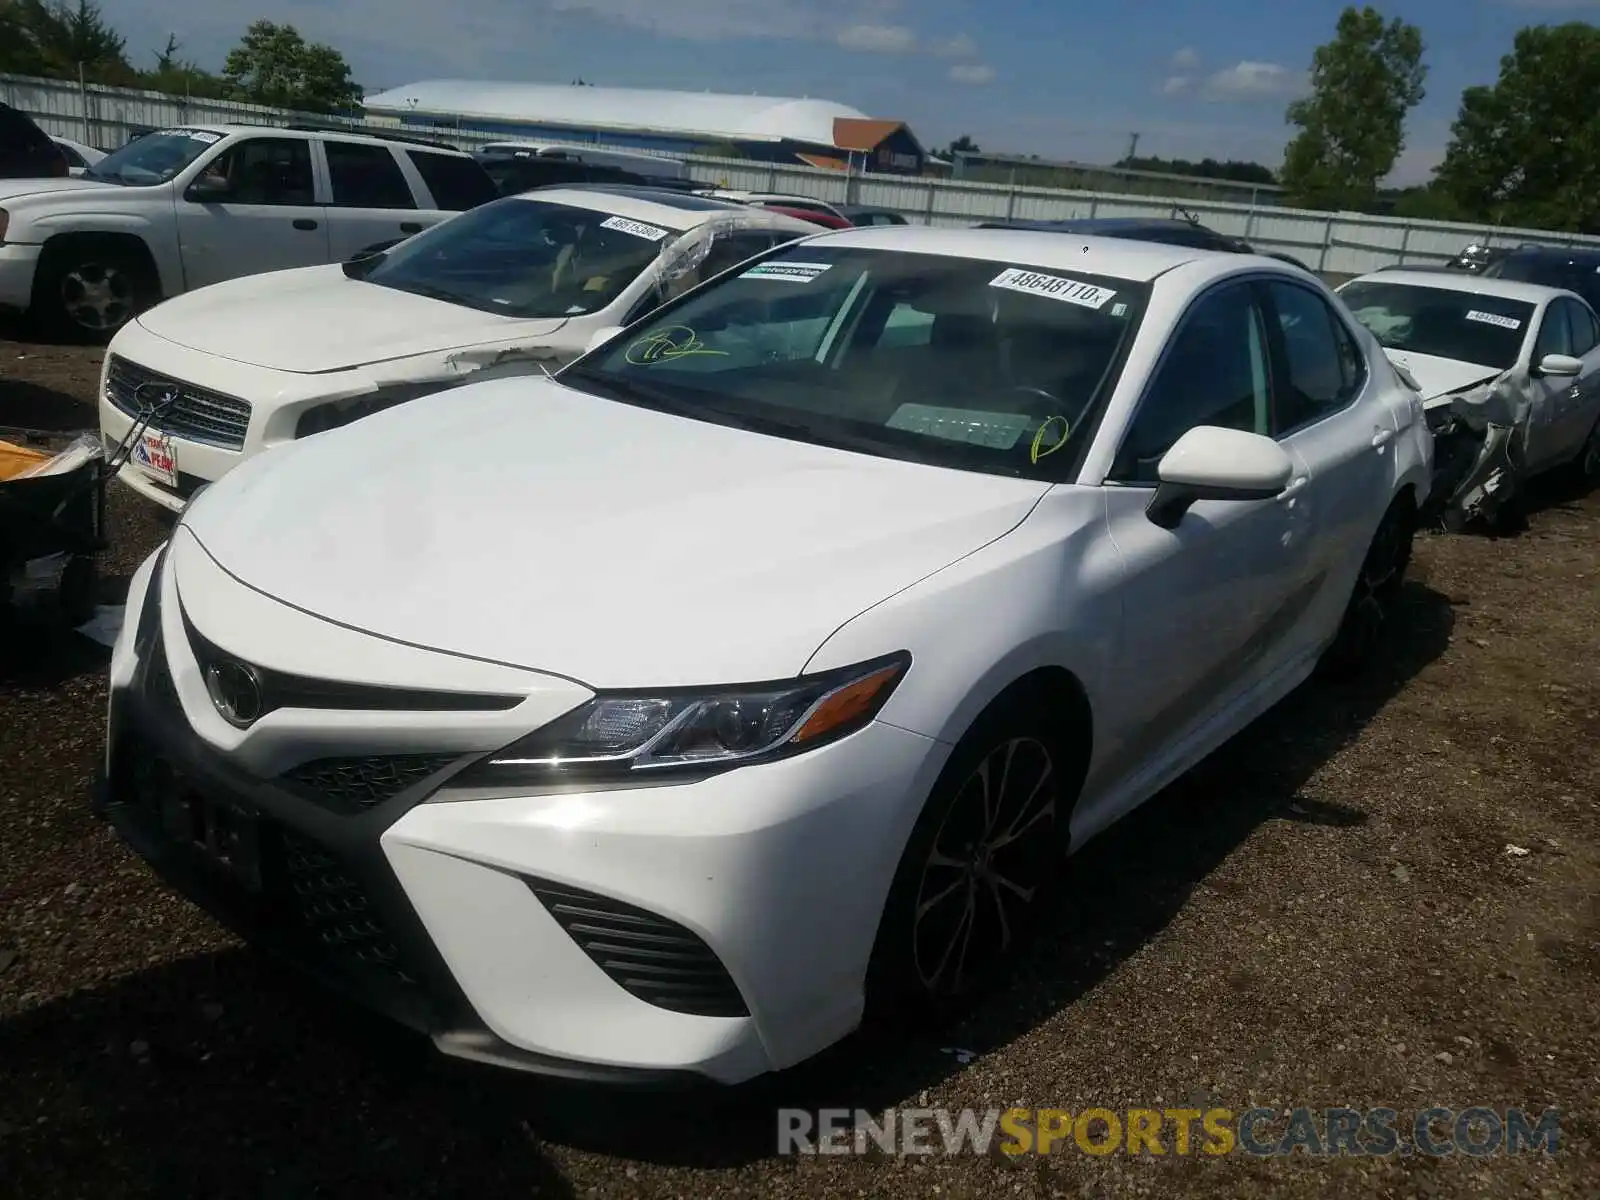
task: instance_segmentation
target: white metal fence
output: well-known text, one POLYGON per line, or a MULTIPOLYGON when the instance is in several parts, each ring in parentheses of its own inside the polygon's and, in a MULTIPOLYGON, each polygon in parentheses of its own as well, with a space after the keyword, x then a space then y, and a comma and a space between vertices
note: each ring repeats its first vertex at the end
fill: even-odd
MULTIPOLYGON (((1437 265, 1449 260, 1471 241, 1507 247, 1526 242, 1600 246, 1600 237, 1344 213, 1338 214, 1203 200, 1057 190, 1000 184, 861 174, 733 159, 687 157, 690 176, 697 181, 742 189, 787 192, 833 202, 879 206, 900 211, 916 222, 958 227, 988 220, 1117 217, 1170 217, 1186 210, 1217 231, 1246 238, 1261 249, 1289 253, 1327 276, 1351 276, 1394 264, 1437 265)), ((122 145, 132 131, 189 122, 282 124, 292 120, 330 122, 329 117, 230 102, 0 74, 0 100, 33 116, 46 131, 110 149, 122 145)), ((374 130, 399 128, 470 148, 508 137, 464 128, 410 127, 392 119, 370 121, 374 130)))

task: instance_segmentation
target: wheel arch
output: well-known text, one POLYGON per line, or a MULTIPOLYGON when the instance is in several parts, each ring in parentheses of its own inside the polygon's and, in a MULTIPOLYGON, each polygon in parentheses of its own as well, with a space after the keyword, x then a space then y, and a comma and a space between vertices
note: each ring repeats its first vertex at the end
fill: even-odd
POLYGON ((129 256, 145 269, 161 295, 166 295, 169 290, 162 276, 159 262, 150 244, 140 233, 128 231, 66 231, 53 234, 44 242, 40 257, 40 269, 36 272, 35 285, 36 291, 45 276, 47 269, 65 256, 81 251, 115 252, 129 256))

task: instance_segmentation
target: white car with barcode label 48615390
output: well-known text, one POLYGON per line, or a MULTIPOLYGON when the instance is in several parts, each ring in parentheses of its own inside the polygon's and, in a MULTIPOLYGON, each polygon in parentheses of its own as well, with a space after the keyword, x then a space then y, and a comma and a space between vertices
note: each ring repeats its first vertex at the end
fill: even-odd
POLYGON ((815 225, 776 213, 653 187, 545 188, 485 204, 385 250, 347 263, 257 275, 198 290, 147 311, 122 328, 108 348, 101 380, 99 414, 104 437, 114 445, 143 417, 144 404, 159 403, 120 478, 152 501, 178 512, 198 487, 213 481, 254 453, 323 431, 422 395, 499 375, 553 371, 583 352, 598 331, 625 325, 672 295, 771 246, 817 233, 815 225))
POLYGON ((806 1059, 878 1012, 893 1017, 967 997, 1023 938, 1069 854, 1246 726, 1323 664, 1355 665, 1400 587, 1432 462, 1419 399, 1335 298, 1308 273, 1267 258, 1048 232, 897 227, 825 234, 777 249, 677 298, 549 378, 501 378, 426 397, 247 461, 189 504, 168 543, 135 573, 111 667, 108 748, 96 808, 175 884, 255 940, 432 1037, 445 1052, 541 1071, 608 1079, 675 1074, 733 1082, 806 1059))

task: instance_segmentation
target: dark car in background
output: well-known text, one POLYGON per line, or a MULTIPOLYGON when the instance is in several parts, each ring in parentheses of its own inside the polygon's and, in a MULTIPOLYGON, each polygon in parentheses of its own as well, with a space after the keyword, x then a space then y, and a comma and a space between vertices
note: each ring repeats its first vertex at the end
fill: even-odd
POLYGON ((837 210, 852 226, 863 227, 894 225, 906 225, 910 223, 904 215, 893 210, 877 207, 854 205, 837 206, 837 210))
POLYGON ((1489 267, 1501 261, 1509 252, 1506 248, 1500 248, 1474 243, 1466 247, 1446 265, 1448 269, 1463 271, 1468 273, 1481 274, 1489 267))
POLYGON ((28 115, 0 102, 0 178, 28 178, 69 177, 70 164, 60 148, 28 115))
POLYGON ((686 180, 646 174, 603 163, 587 162, 579 158, 524 152, 501 153, 480 151, 473 154, 474 158, 494 182, 501 196, 514 195, 544 187, 573 185, 614 184, 663 188, 675 191, 685 191, 698 186, 686 180))
POLYGON ((1015 220, 983 222, 974 227, 983 229, 1015 228, 1147 241, 1239 254, 1260 254, 1309 270, 1303 263, 1288 254, 1257 250, 1246 240, 1213 230, 1194 220, 1146 218, 1094 218, 1057 220, 1015 220))
POLYGON ((1478 272, 1481 276, 1563 289, 1577 293, 1595 309, 1600 310, 1600 250, 1553 246, 1526 245, 1505 252, 1478 272))

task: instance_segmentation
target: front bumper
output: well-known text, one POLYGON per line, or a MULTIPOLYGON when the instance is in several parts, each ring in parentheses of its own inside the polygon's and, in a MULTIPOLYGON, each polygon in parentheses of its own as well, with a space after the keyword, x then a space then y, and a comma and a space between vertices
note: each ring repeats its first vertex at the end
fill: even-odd
POLYGON ((31 305, 37 265, 43 246, 0 242, 0 309, 16 312, 26 311, 31 305))
POLYGON ((126 642, 114 655, 107 758, 95 808, 172 884, 253 942, 358 1001, 428 1036, 446 1053, 547 1074, 612 1082, 739 1081, 807 1059, 859 1024, 866 964, 899 851, 947 748, 882 723, 809 755, 682 784, 552 794, 469 797, 435 773, 358 812, 335 812, 297 786, 262 776, 203 735, 187 678, 175 681, 162 620, 140 616, 131 593, 126 642), (183 802, 198 795, 250 814, 248 866, 229 868, 195 842, 183 802), (671 970, 718 995, 697 1011, 676 1010, 636 977, 641 943, 673 951, 671 970))

